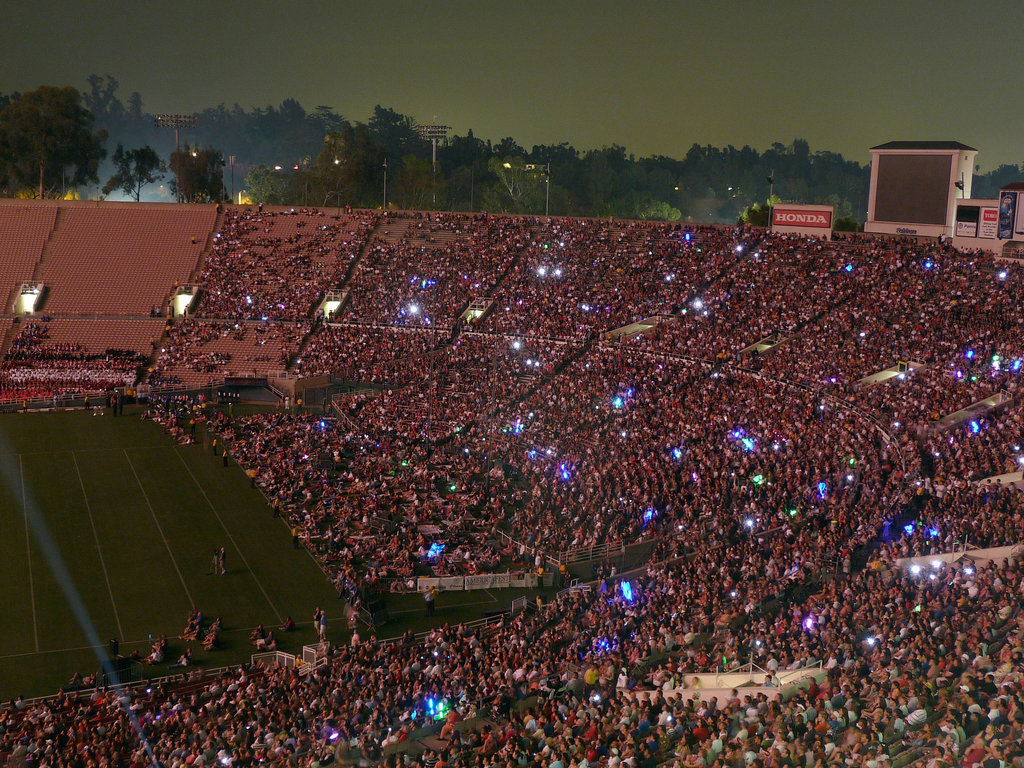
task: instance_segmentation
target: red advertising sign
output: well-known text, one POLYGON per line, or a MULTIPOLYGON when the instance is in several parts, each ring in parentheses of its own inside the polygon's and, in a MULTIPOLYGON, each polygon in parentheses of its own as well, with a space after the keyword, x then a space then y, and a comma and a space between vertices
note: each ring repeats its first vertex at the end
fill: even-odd
POLYGON ((982 238, 996 238, 997 234, 999 215, 998 208, 981 208, 981 219, 978 236, 982 238))
POLYGON ((831 224, 831 211, 825 210, 813 211, 775 207, 773 211, 773 222, 775 226, 822 228, 829 228, 831 224))

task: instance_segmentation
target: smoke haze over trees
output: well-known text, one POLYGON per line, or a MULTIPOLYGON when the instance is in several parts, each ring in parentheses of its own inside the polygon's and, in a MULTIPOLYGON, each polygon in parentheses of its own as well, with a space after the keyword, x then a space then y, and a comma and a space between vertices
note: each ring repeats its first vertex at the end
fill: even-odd
MULTIPOLYGON (((663 156, 636 157, 619 144, 583 151, 567 143, 523 147, 512 137, 481 140, 470 130, 463 135, 451 134, 437 145, 437 168, 432 168, 430 142, 421 138, 416 120, 391 108, 379 106, 364 120, 342 115, 324 104, 308 110, 292 98, 278 105, 252 108, 221 104, 196 113, 196 127, 181 131, 181 142, 217 151, 222 159, 236 158, 233 170, 225 166, 224 195, 244 189, 251 200, 273 204, 382 206, 386 165, 389 207, 543 214, 547 205, 552 215, 564 215, 732 222, 754 204, 764 205, 769 195, 768 176, 774 175, 774 193, 785 202, 833 204, 837 216, 865 220, 870 167, 825 150, 812 151, 807 141, 798 138, 787 144, 777 142, 763 150, 694 144, 681 159, 663 156)), ((91 75, 82 94, 82 105, 94 115, 96 128, 107 131, 111 144, 152 148, 171 165, 175 132, 156 127, 140 93, 120 94, 115 77, 91 75)), ((992 196, 1003 181, 1020 179, 1023 169, 1010 164, 974 178, 974 196, 992 196)), ((145 190, 142 198, 172 200, 171 182, 145 190)), ((115 171, 109 161, 99 172, 104 179, 115 171)), ((6 101, 19 95, 0 96, 0 114, 6 101)))

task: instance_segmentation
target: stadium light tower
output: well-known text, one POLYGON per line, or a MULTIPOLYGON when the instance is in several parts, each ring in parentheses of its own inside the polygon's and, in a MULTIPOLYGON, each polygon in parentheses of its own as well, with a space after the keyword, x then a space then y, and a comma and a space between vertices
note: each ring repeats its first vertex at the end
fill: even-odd
POLYGON ((429 125, 422 125, 418 127, 419 136, 423 139, 430 140, 432 147, 432 203, 436 208, 436 190, 434 189, 436 173, 436 152, 438 140, 446 138, 452 127, 438 124, 431 124, 429 125))
MULTIPOLYGON (((180 153, 179 131, 183 128, 194 128, 196 125, 196 116, 183 114, 155 114, 155 126, 163 128, 173 128, 175 132, 175 154, 180 153)), ((179 204, 181 200, 180 180, 176 169, 175 173, 176 191, 176 200, 179 204)))

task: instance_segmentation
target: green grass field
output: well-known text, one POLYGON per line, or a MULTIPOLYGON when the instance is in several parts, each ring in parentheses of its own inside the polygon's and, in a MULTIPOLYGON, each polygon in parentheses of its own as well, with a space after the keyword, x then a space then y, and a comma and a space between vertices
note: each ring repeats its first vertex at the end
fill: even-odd
MULTIPOLYGON (((237 466, 226 467, 202 445, 181 446, 132 412, 118 418, 77 411, 0 416, 0 577, 4 598, 0 622, 0 698, 53 694, 74 672, 94 673, 110 638, 119 638, 122 652, 149 653, 148 635, 167 634, 169 643, 166 663, 149 668, 153 677, 165 674, 187 644, 177 639, 194 604, 208 617, 222 616, 224 648, 206 653, 198 642, 191 643, 195 661, 204 667, 246 662, 253 651, 248 632, 260 622, 272 629, 290 614, 299 625, 296 632, 277 634, 280 650, 299 654, 302 645, 316 642, 311 620, 316 605, 327 610, 332 641, 346 641, 341 600, 306 550, 294 550, 285 521, 273 518, 266 502, 237 466), (227 575, 208 575, 214 549, 227 548, 227 575)), ((434 619, 426 619, 420 595, 396 596, 388 602, 394 619, 377 632, 382 637, 426 629, 432 623, 469 620, 525 594, 519 590, 441 594, 434 619)))

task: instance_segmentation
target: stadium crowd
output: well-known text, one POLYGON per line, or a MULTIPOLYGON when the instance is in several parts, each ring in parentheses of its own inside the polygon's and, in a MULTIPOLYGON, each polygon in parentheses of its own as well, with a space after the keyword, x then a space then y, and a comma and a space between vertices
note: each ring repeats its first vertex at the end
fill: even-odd
POLYGON ((457 321, 456 313, 465 307, 471 298, 489 296, 504 269, 516 259, 530 239, 530 220, 505 216, 470 215, 437 212, 409 221, 397 220, 406 227, 393 236, 376 235, 349 285, 351 305, 346 313, 359 321, 398 325, 449 328, 457 321))
MULTIPOLYGON (((1012 311, 1024 283, 1016 270, 901 240, 825 242, 739 229, 442 215, 384 222, 385 238, 374 215, 229 211, 203 270, 202 319, 174 324, 149 383, 183 383, 182 370, 213 379, 235 365, 293 366, 306 375, 332 371, 379 387, 337 400, 337 417, 278 411, 233 418, 170 400, 149 415, 184 442, 201 419, 264 492, 353 606, 365 592, 427 575, 468 574, 531 566, 543 570, 567 552, 600 544, 649 543, 652 561, 634 573, 563 591, 547 604, 474 628, 447 625, 388 644, 354 634, 316 671, 252 667, 140 691, 103 690, 0 710, 0 756, 32 765, 322 765, 332 760, 421 767, 772 766, 1024 765, 1024 568, 1018 559, 949 562, 953 548, 1016 545, 1024 511, 1019 486, 977 488, 967 481, 1013 467, 1021 447, 1018 411, 1012 407, 943 431, 931 422, 995 392, 1015 392, 1020 329, 1012 311), (323 291, 336 286, 353 270, 349 309, 359 319, 410 328, 319 325, 301 350, 306 321, 323 291), (470 299, 496 287, 496 306, 469 334, 457 326, 457 312, 470 299), (674 315, 649 334, 606 339, 608 331, 656 315, 674 315), (927 365, 873 386, 856 383, 901 359, 927 365), (708 675, 745 670, 753 684, 711 694, 708 675), (772 333, 791 338, 761 360, 738 352, 772 333), (268 350, 244 361, 214 346, 224 340, 268 350), (396 748, 419 737, 425 752, 396 757, 396 748), (924 565, 900 561, 909 556, 936 556, 924 565)), ((36 349, 46 326, 25 326, 5 359, 3 370, 48 359, 36 349)))
POLYGON ((377 215, 370 212, 332 216, 323 209, 277 211, 230 208, 225 214, 198 279, 204 291, 197 312, 204 317, 237 320, 267 319, 297 321, 311 316, 324 292, 341 283, 377 222, 377 215))
POLYGON ((49 340, 49 326, 44 322, 25 322, 13 338, 0 364, 0 400, 19 400, 41 397, 59 396, 67 393, 98 392, 134 384, 146 361, 146 356, 130 350, 110 349, 103 352, 91 352, 79 344, 70 342, 55 343, 49 340))

